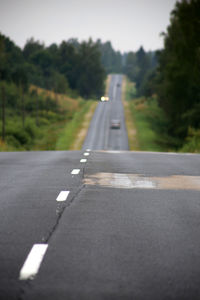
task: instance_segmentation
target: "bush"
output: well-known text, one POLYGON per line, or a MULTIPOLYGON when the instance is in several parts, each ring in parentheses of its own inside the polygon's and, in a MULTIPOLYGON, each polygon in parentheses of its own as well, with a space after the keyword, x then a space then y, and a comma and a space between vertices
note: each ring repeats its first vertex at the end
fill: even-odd
POLYGON ((37 128, 33 120, 29 119, 27 121, 26 119, 25 131, 29 136, 32 140, 33 139, 36 137, 37 133, 37 128))
POLYGON ((17 139, 12 135, 8 135, 6 138, 6 143, 11 146, 17 149, 18 149, 22 146, 21 145, 17 139))
POLYGON ((195 130, 195 129, 190 127, 188 130, 188 135, 186 139, 186 143, 184 145, 180 150, 180 152, 185 152, 200 153, 200 130, 195 130))

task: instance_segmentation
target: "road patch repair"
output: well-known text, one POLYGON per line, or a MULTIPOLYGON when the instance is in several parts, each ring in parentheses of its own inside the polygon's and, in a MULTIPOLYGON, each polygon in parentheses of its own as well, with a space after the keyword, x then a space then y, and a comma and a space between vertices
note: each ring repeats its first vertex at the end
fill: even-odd
POLYGON ((200 176, 173 175, 164 177, 147 177, 143 175, 139 174, 134 174, 112 173, 105 173, 97 173, 89 175, 85 175, 84 180, 84 185, 94 185, 115 188, 132 189, 136 188, 143 189, 152 189, 173 190, 195 190, 200 191, 200 176))

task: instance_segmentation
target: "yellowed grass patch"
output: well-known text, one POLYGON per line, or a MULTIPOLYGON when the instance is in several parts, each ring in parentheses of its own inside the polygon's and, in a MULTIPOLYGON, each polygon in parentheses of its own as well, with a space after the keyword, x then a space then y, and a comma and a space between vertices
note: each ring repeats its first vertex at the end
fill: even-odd
POLYGON ((69 111, 73 111, 77 110, 79 105, 79 101, 76 100, 78 99, 74 99, 64 94, 59 94, 52 91, 48 90, 32 85, 30 87, 30 91, 36 91, 38 95, 45 95, 46 97, 50 97, 56 101, 62 109, 66 109, 69 111))

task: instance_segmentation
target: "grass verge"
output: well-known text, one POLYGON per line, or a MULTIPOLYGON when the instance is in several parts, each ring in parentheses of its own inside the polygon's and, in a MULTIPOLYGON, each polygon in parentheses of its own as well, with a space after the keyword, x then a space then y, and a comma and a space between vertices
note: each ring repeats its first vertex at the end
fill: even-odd
POLYGON ((130 100, 130 92, 134 86, 131 83, 127 78, 126 76, 123 76, 122 89, 122 100, 124 108, 125 117, 125 121, 127 130, 129 146, 129 150, 133 151, 134 150, 139 150, 139 146, 137 137, 137 133, 133 118, 130 107, 130 101, 126 101, 129 100, 130 100))
MULTIPOLYGON (((70 123, 66 124, 65 128, 61 132, 56 144, 56 150, 80 150, 84 141, 86 137, 89 126, 95 110, 99 102, 95 102, 90 100, 90 101, 85 102, 83 107, 80 111, 76 112, 75 116, 74 117, 70 123)), ((111 75, 108 75, 105 84, 105 95, 108 95, 109 87, 111 79, 111 75)))
POLYGON ((139 98, 133 98, 135 94, 135 87, 133 83, 126 79, 126 86, 125 93, 126 97, 125 106, 125 111, 130 146, 130 150, 151 151, 169 151, 169 146, 167 145, 165 137, 166 137, 166 120, 163 111, 159 108, 156 97, 148 98, 143 97, 139 98), (134 126, 135 130, 130 131, 130 127, 134 126), (130 125, 132 121, 132 125, 130 125))
POLYGON ((89 108, 86 112, 79 130, 78 129, 78 134, 72 143, 69 150, 80 150, 82 147, 84 141, 86 137, 88 129, 90 125, 91 120, 93 116, 93 115, 98 103, 93 101, 91 101, 91 104, 89 108))
POLYGON ((89 100, 85 102, 84 102, 82 107, 80 111, 76 112, 72 120, 66 124, 64 128, 59 134, 59 136, 56 143, 55 150, 77 150, 81 149, 82 144, 84 140, 84 138, 87 133, 87 126, 89 126, 89 122, 90 121, 86 122, 86 119, 89 113, 92 116, 91 110, 92 112, 95 108, 95 104, 94 101, 89 100), (82 136, 81 137, 77 143, 77 138, 80 134, 82 136), (82 130, 84 126, 84 134, 82 134, 82 130))

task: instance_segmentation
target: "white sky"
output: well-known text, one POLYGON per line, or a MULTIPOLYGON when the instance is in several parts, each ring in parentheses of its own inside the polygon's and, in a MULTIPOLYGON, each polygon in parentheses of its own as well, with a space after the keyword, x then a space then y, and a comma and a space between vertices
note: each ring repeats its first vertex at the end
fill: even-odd
POLYGON ((81 41, 86 40, 91 37, 95 40, 99 38, 104 42, 110 40, 115 50, 126 51, 135 51, 142 45, 147 50, 155 50, 163 47, 163 38, 158 35, 165 30, 169 24, 170 14, 177 0, 0 0, 0 32, 8 37, 15 42, 18 46, 23 47, 29 37, 33 37, 37 40, 43 41, 46 46, 54 42, 58 44, 63 40, 67 40, 70 38, 77 38, 81 41))

